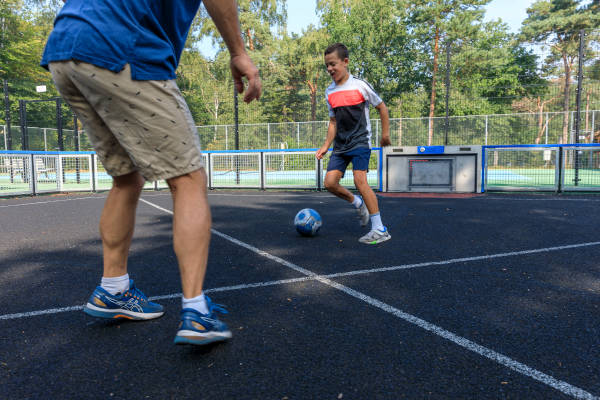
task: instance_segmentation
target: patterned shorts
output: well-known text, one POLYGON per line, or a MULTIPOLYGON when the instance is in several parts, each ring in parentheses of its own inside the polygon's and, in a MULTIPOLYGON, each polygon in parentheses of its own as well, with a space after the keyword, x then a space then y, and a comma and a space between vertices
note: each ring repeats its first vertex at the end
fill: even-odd
POLYGON ((121 176, 138 170, 146 180, 153 181, 177 177, 204 167, 201 154, 199 137, 189 109, 174 80, 156 81, 132 81, 129 65, 117 73, 83 62, 73 61, 54 62, 49 65, 57 89, 81 121, 98 156, 110 176, 121 176))

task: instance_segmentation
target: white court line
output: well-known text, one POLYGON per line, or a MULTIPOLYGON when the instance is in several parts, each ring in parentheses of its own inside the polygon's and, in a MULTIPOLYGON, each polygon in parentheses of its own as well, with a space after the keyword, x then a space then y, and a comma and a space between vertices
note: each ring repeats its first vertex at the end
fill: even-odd
MULTIPOLYGON (((507 367, 517 372, 530 377, 567 395, 580 399, 600 399, 584 390, 562 381, 501 354, 419 318, 357 291, 314 273, 297 265, 263 251, 253 246, 238 240, 225 234, 212 229, 213 234, 219 236, 267 258, 314 279, 326 285, 339 290, 351 296, 389 313, 407 322, 411 323, 448 340, 462 347, 507 367)), ((148 202, 143 201, 147 204, 170 214, 174 212, 148 202)))
POLYGON ((14 207, 18 207, 34 205, 45 204, 64 202, 74 201, 79 200, 98 199, 102 199, 106 197, 107 196, 92 196, 90 197, 81 197, 69 199, 53 200, 49 201, 45 201, 26 203, 7 205, 0 205, 0 208, 14 207))
MULTIPOLYGON (((422 268, 432 266, 446 265, 499 258, 548 252, 579 248, 600 245, 600 242, 585 243, 528 250, 487 255, 452 259, 448 260, 427 262, 386 267, 356 270, 324 275, 308 275, 304 277, 262 282, 247 284, 242 284, 209 289, 204 290, 207 293, 213 293, 240 290, 311 281, 317 280, 321 278, 327 279, 361 275, 366 275, 376 273, 422 268)), ((58 308, 22 313, 0 315, 0 320, 4 320, 17 319, 49 314, 54 314, 71 311, 81 310, 84 306, 71 306, 73 307, 58 308)), ((248 247, 242 242, 220 232, 213 230, 214 234, 233 242, 252 251, 259 251, 259 254, 269 258, 269 254, 252 247, 248 247)), ((169 299, 181 297, 181 293, 172 294, 149 297, 151 301, 158 300, 169 299)), ((170 211, 158 206, 152 205, 161 210, 170 211)), ((307 274, 302 269, 301 274, 307 274)), ((274 261, 282 263, 279 259, 274 261)))

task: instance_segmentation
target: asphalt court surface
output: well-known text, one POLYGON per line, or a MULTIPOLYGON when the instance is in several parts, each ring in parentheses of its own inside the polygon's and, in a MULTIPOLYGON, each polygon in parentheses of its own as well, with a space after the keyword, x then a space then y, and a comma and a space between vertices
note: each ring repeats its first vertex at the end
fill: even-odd
POLYGON ((356 241, 364 232, 350 207, 327 193, 299 192, 213 191, 208 194, 214 222, 205 288, 214 301, 225 305, 230 313, 222 317, 234 333, 232 341, 204 348, 172 345, 180 312, 180 283, 171 241, 171 197, 165 192, 143 192, 128 269, 137 286, 166 307, 165 316, 149 322, 109 321, 87 317, 80 309, 101 277, 101 255, 97 224, 106 194, 0 199, 0 398, 17 399, 50 398, 339 399, 490 398, 534 399, 597 398, 600 393, 600 245, 598 196, 508 195, 491 194, 470 198, 425 198, 379 197, 383 220, 393 239, 377 246, 363 246, 356 241), (319 210, 325 223, 316 238, 299 237, 291 224, 297 210, 307 207, 319 210))

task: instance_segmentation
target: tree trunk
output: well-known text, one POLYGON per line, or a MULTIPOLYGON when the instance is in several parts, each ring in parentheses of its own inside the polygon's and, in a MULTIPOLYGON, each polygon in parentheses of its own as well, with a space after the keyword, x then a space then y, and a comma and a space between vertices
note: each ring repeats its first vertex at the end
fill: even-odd
POLYGON ((252 34, 250 29, 248 28, 246 31, 247 36, 248 40, 248 46, 249 50, 254 51, 254 46, 252 34))
POLYGON ((436 26, 434 44, 433 72, 432 77, 432 82, 429 118, 428 145, 432 145, 433 141, 433 136, 434 126, 433 121, 435 110, 436 88, 436 81, 438 69, 439 43, 440 36, 439 27, 436 26))

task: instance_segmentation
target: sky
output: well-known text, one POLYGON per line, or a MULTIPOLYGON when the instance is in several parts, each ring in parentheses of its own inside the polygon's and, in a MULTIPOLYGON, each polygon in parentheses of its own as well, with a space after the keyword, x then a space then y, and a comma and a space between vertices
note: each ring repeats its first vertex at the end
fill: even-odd
MULTIPOLYGON (((513 33, 517 33, 520 29, 522 21, 527 17, 526 10, 536 0, 492 0, 486 7, 485 21, 490 21, 499 19, 508 24, 510 29, 513 33)), ((304 28, 311 24, 319 26, 320 22, 315 10, 316 6, 316 0, 287 0, 288 10, 288 32, 300 34, 304 28)), ((201 52, 206 56, 211 58, 215 51, 207 40, 201 48, 201 52)))

